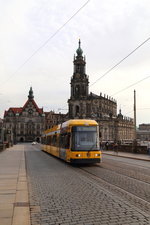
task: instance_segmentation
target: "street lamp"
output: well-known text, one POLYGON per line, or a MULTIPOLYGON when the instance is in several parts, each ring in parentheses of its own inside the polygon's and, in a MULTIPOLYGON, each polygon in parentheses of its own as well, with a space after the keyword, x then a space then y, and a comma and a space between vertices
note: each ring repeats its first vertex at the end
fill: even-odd
POLYGON ((17 142, 17 126, 19 113, 17 112, 15 115, 15 130, 14 141, 16 145, 17 142))

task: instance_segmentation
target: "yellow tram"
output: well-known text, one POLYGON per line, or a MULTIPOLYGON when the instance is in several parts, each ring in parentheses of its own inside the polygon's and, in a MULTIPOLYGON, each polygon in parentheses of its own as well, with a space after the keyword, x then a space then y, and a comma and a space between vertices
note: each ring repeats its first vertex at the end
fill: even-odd
POLYGON ((42 139, 42 150, 57 157, 62 159, 67 162, 72 163, 97 163, 101 162, 101 152, 99 146, 99 129, 98 124, 97 122, 93 120, 79 119, 72 119, 74 120, 69 120, 59 125, 55 126, 54 127, 43 132, 42 139))

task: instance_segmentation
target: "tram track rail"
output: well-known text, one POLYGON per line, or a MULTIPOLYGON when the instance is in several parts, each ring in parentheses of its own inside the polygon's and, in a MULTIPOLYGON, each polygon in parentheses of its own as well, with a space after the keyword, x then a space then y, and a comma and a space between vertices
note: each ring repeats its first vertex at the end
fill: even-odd
MULTIPOLYGON (((100 188, 104 189, 106 192, 106 190, 114 194, 121 199, 126 202, 129 203, 140 210, 141 210, 146 213, 150 214, 150 204, 149 200, 146 199, 148 198, 144 198, 137 193, 136 192, 134 193, 128 189, 117 184, 111 183, 112 182, 107 180, 103 177, 99 176, 94 172, 91 170, 89 170, 94 167, 93 166, 89 166, 91 167, 74 167, 75 170, 90 179, 100 186, 100 188)), ((96 165, 95 167, 98 169, 98 167, 101 171, 103 169, 103 174, 104 172, 105 174, 104 170, 106 171, 106 169, 104 169, 101 167, 100 167, 96 165)), ((125 177, 122 173, 123 179, 126 179, 126 175, 125 177)), ((136 179, 129 177, 131 179, 135 181, 136 181, 136 179)), ((120 174, 119 174, 120 176, 122 175, 120 174)), ((141 180, 140 182, 142 182, 141 180)), ((145 183, 144 181, 143 183, 145 183)))
POLYGON ((150 167, 149 167, 138 165, 138 169, 137 166, 137 164, 133 164, 132 162, 132 164, 128 162, 128 164, 126 161, 126 163, 122 161, 118 161, 114 160, 114 162, 110 162, 110 160, 105 158, 105 163, 103 163, 103 165, 107 163, 108 164, 115 168, 116 167, 117 169, 121 169, 123 170, 127 169, 127 171, 129 171, 129 167, 133 172, 134 170, 137 174, 137 172, 144 175, 148 176, 150 180, 150 167), (121 166, 124 165, 124 167, 121 166))
MULTIPOLYGON (((103 156, 104 158, 105 156, 105 161, 107 160, 108 162, 111 158, 112 161, 115 161, 116 164, 116 156, 117 158, 117 164, 122 163, 120 164, 126 165, 128 164, 130 166, 138 168, 136 167, 138 166, 139 171, 140 169, 143 170, 149 170, 150 168, 150 166, 145 165, 143 166, 144 165, 139 165, 139 164, 138 162, 143 160, 139 159, 141 160, 138 159, 126 157, 122 157, 118 155, 110 155, 103 153, 102 152, 103 156), (128 162, 124 161, 122 161, 122 159, 126 159, 127 160, 128 158, 128 162)), ((149 161, 145 161, 148 163, 149 163, 149 161)))
POLYGON ((117 171, 113 171, 112 169, 104 168, 102 164, 101 168, 99 165, 97 171, 93 166, 90 171, 89 170, 88 168, 84 168, 95 175, 97 174, 100 178, 117 186, 133 194, 138 196, 147 201, 147 199, 150 203, 150 184, 144 181, 142 181, 138 179, 135 177, 134 178, 126 174, 126 175, 117 171))
MULTIPOLYGON (((123 175, 125 176, 136 180, 139 181, 149 184, 150 184, 150 175, 145 175, 145 174, 140 172, 139 170, 135 169, 134 170, 131 166, 130 171, 128 166, 128 168, 122 168, 121 166, 117 166, 104 163, 102 168, 108 170, 110 170, 118 174, 123 175)), ((96 166, 100 167, 99 165, 96 166)))

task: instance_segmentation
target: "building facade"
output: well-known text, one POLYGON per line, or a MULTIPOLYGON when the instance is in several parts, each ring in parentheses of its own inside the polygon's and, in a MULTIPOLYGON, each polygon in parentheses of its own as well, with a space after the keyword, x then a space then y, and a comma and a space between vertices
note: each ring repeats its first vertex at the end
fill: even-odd
POLYGON ((0 143, 3 143, 4 141, 4 134, 3 125, 3 121, 0 117, 0 143))
POLYGON ((28 99, 24 105, 23 107, 18 107, 20 108, 15 107, 9 108, 6 112, 5 110, 3 123, 4 128, 11 131, 13 135, 13 140, 11 140, 15 143, 20 142, 30 142, 35 141, 40 142, 41 138, 41 134, 44 129, 45 119, 45 115, 42 108, 39 108, 34 100, 33 92, 32 87, 31 87, 29 91, 28 99))
POLYGON ((139 124, 139 127, 137 131, 137 139, 141 141, 150 141, 150 124, 139 124))
POLYGON ((77 55, 74 58, 73 65, 74 63, 73 75, 71 78, 71 95, 68 101, 69 113, 68 115, 70 119, 78 118, 82 119, 86 118, 87 119, 92 119, 96 120, 99 124, 100 130, 100 135, 103 140, 108 141, 112 141, 116 140, 117 141, 128 140, 128 139, 132 140, 134 137, 134 132, 133 119, 125 117, 121 114, 121 109, 118 115, 117 112, 117 104, 116 100, 111 97, 107 95, 102 95, 101 92, 99 96, 93 93, 89 93, 89 78, 86 73, 86 64, 85 57, 82 56, 83 52, 81 48, 81 44, 79 39, 79 45, 76 51, 77 55))
POLYGON ((67 120, 67 116, 66 114, 58 113, 53 112, 55 111, 51 111, 49 112, 45 112, 45 129, 49 129, 56 125, 60 124, 67 120))

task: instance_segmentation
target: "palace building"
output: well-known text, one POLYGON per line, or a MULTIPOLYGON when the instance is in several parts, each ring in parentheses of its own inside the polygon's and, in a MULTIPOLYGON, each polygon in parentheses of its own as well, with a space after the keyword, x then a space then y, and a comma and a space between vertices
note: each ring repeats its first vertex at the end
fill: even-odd
POLYGON ((89 94, 89 78, 86 73, 86 64, 85 55, 83 58, 83 52, 81 48, 81 43, 79 39, 79 45, 76 51, 77 55, 74 58, 73 64, 74 64, 73 76, 71 78, 71 95, 68 101, 69 111, 69 118, 72 119, 78 118, 82 119, 86 118, 87 119, 92 119, 96 120, 99 124, 100 128, 100 134, 103 140, 108 141, 112 141, 133 140, 134 136, 134 132, 133 119, 125 117, 121 114, 121 109, 117 116, 117 101, 107 95, 102 95, 101 92, 99 96, 91 92, 89 94))
POLYGON ((30 142, 35 141, 40 142, 41 138, 42 131, 44 130, 45 119, 45 115, 43 111, 43 108, 39 108, 36 103, 34 99, 32 87, 31 87, 29 91, 28 99, 26 102, 23 107, 12 107, 5 111, 4 116, 3 125, 5 129, 10 130, 13 136, 12 138, 14 143, 21 142, 30 142))
POLYGON ((4 130, 11 132, 10 138, 13 143, 22 142, 30 142, 35 141, 40 142, 41 138, 42 131, 51 127, 57 124, 59 124, 69 119, 85 119, 93 119, 97 121, 99 125, 100 129, 100 133, 101 141, 117 141, 134 140, 134 130, 133 119, 123 116, 120 109, 119 114, 117 114, 117 104, 116 100, 108 96, 101 93, 97 95, 89 91, 89 78, 86 73, 86 60, 83 56, 83 51, 81 48, 81 43, 79 39, 79 44, 78 48, 74 57, 73 66, 74 66, 73 73, 71 80, 71 93, 70 97, 68 101, 68 106, 69 110, 67 114, 56 113, 53 111, 48 112, 44 112, 43 109, 38 107, 34 99, 32 87, 30 88, 28 98, 25 104, 21 107, 12 107, 7 110, 4 114, 3 125, 4 130))

